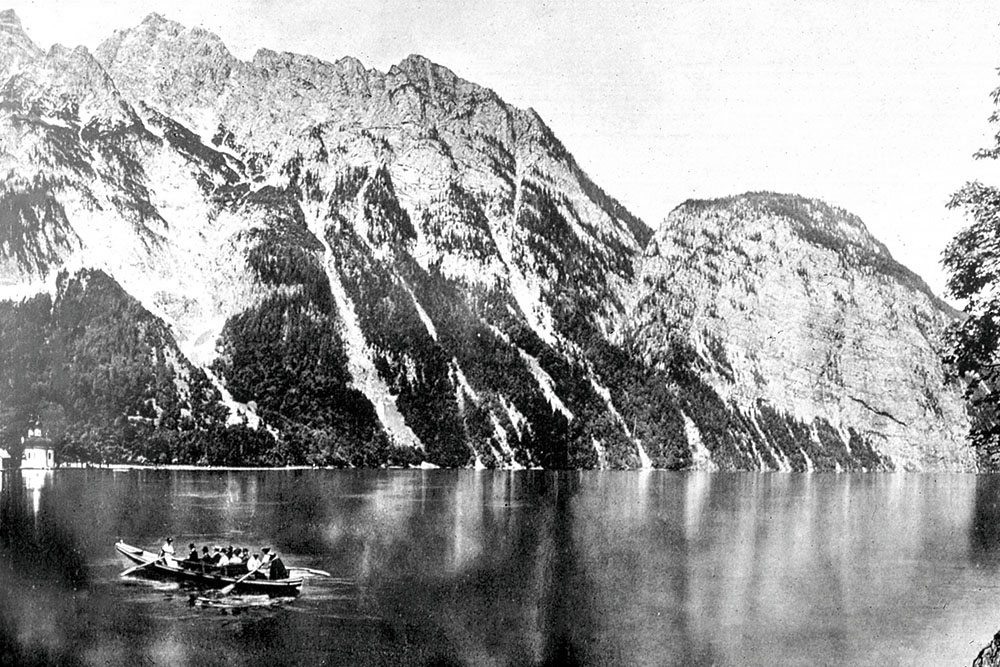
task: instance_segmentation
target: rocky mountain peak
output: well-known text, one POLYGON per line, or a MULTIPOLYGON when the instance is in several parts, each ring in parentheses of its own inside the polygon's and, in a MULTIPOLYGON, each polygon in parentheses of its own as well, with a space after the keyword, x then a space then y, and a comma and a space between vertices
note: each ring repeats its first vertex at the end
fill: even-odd
POLYGON ((921 278, 894 259, 886 246, 875 238, 858 216, 820 200, 799 195, 768 192, 749 192, 741 195, 712 200, 689 200, 679 206, 671 216, 678 220, 691 216, 708 216, 719 225, 719 231, 728 236, 759 233, 758 227, 765 221, 770 225, 782 225, 797 237, 812 246, 833 251, 846 266, 886 276, 922 293, 936 302, 944 310, 950 310, 932 294, 931 290, 921 278))
POLYGON ((7 9, 0 12, 0 30, 9 31, 11 32, 16 31, 23 32, 22 25, 19 17, 13 9, 7 9))
POLYGON ((427 105, 446 115, 474 112, 485 102, 498 101, 493 91, 463 79, 446 67, 440 65, 421 55, 411 54, 399 63, 392 66, 386 75, 387 86, 394 94, 403 92, 407 90, 416 92, 422 104, 427 105))
POLYGON ((21 28, 21 19, 13 9, 6 9, 0 12, 0 28, 7 29, 11 27, 17 28, 19 31, 21 28))
POLYGON ((175 37, 184 35, 210 43, 221 43, 221 39, 213 33, 198 26, 188 28, 179 22, 171 20, 156 12, 152 12, 141 21, 137 29, 151 35, 175 37))
POLYGON ((460 80, 450 69, 435 63, 429 59, 419 54, 412 54, 390 68, 389 75, 401 74, 415 84, 424 83, 431 87, 438 86, 454 88, 460 80))
POLYGON ((807 241, 823 245, 851 246, 860 251, 885 257, 890 256, 886 247, 872 236, 863 222, 855 215, 817 199, 808 198, 800 195, 769 192, 748 192, 740 195, 710 200, 689 200, 680 205, 677 210, 695 214, 701 211, 730 212, 729 226, 738 226, 750 218, 764 216, 783 221, 807 241))
POLYGON ((168 23, 168 20, 160 14, 156 12, 151 12, 141 21, 141 25, 148 25, 156 27, 168 23))
POLYGON ((643 291, 634 321, 643 346, 681 334, 691 341, 711 384, 747 410, 760 403, 785 407, 806 424, 822 416, 838 428, 863 425, 880 440, 879 450, 891 457, 897 467, 919 469, 942 464, 959 468, 969 466, 969 453, 962 443, 966 420, 958 389, 946 383, 940 362, 941 334, 953 316, 919 277, 893 259, 885 246, 872 237, 859 217, 815 199, 771 193, 748 193, 723 199, 685 202, 669 215, 646 250, 641 269, 643 291), (941 443, 933 452, 914 444, 925 442, 941 443))
POLYGON ((135 28, 115 31, 114 35, 98 47, 99 59, 106 61, 105 65, 131 58, 136 55, 135 49, 144 48, 149 50, 147 55, 154 57, 159 61, 169 54, 175 63, 193 60, 215 60, 228 61, 235 60, 219 37, 213 33, 197 26, 189 28, 175 21, 167 19, 156 13, 151 13, 135 28), (118 54, 120 48, 126 48, 125 52, 118 54))
POLYGON ((42 50, 36 45, 32 41, 24 31, 19 18, 12 8, 0 12, 0 74, 8 67, 16 63, 42 55, 42 50))
POLYGON ((117 31, 97 47, 95 57, 112 77, 121 91, 134 103, 141 102, 159 110, 184 110, 182 117, 191 122, 213 108, 233 70, 241 65, 218 36, 201 28, 189 28, 154 13, 148 15, 138 27, 117 31))

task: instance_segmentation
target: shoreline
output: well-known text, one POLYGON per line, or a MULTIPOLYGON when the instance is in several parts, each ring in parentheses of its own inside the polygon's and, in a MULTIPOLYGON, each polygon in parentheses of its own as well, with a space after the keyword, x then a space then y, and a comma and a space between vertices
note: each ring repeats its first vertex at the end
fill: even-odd
MULTIPOLYGON (((116 472, 143 471, 226 471, 230 472, 326 470, 402 471, 456 470, 507 472, 530 472, 547 471, 543 468, 480 468, 476 467, 444 468, 425 462, 418 466, 407 467, 391 466, 372 468, 361 468, 325 466, 218 466, 187 464, 96 464, 73 462, 58 465, 52 468, 4 469, 0 472, 6 473, 18 470, 25 472, 46 472, 64 469, 79 469, 109 470, 116 472)), ((753 473, 757 474, 838 476, 847 475, 968 475, 977 476, 994 474, 971 471, 900 470, 890 471, 798 471, 748 470, 714 471, 699 469, 670 470, 650 468, 646 469, 608 469, 550 470, 554 472, 603 472, 642 473, 709 473, 715 475, 753 473)))
MULTIPOLYGON (((219 466, 188 464, 94 464, 73 462, 75 463, 64 463, 49 470, 68 469, 90 469, 120 471, 125 472, 135 470, 203 471, 290 471, 313 470, 350 470, 359 468, 343 468, 331 466, 219 466)), ((365 470, 418 470, 439 469, 439 466, 427 465, 408 468, 397 467, 371 468, 365 470)))

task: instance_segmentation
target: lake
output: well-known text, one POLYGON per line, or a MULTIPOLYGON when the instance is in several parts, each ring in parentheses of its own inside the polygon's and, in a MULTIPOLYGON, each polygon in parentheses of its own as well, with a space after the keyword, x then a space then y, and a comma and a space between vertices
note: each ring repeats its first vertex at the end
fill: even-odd
POLYGON ((125 471, 68 469, 44 473, 5 473, 0 491, 0 663, 92 665, 565 665, 957 665, 969 665, 1000 625, 1000 477, 964 475, 727 474, 647 472, 340 471, 125 471), (166 535, 174 535, 180 552, 188 545, 275 546, 287 564, 327 570, 333 577, 309 577, 298 599, 236 613, 190 605, 190 593, 173 584, 117 576, 128 566, 112 549, 117 538, 155 551, 166 535))

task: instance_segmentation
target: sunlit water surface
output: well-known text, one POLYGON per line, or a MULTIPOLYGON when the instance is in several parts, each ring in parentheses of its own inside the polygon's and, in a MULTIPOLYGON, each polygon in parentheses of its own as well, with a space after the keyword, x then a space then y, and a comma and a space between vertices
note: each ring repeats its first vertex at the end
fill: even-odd
POLYGON ((0 663, 108 665, 499 665, 967 665, 1000 626, 1000 478, 962 475, 837 475, 423 471, 155 471, 61 470, 47 473, 4 474, 0 497, 0 663), (274 545, 288 564, 328 570, 333 578, 309 577, 300 597, 273 607, 226 610, 190 606, 190 593, 172 584, 117 576, 127 565, 113 551, 116 538, 154 549, 168 533, 180 544, 274 545))

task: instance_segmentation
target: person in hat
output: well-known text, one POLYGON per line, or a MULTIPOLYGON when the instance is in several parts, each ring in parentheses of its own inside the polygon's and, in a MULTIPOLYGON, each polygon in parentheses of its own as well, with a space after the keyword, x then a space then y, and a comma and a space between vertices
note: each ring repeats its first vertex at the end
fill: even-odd
POLYGON ((200 557, 198 561, 198 564, 202 573, 206 573, 206 568, 214 565, 211 554, 207 545, 202 547, 200 557))
POLYGON ((268 547, 262 548, 263 556, 263 564, 261 568, 261 572, 266 572, 268 578, 272 580, 279 579, 283 579, 288 577, 288 571, 276 551, 268 547))
POLYGON ((158 559, 163 559, 169 566, 176 566, 176 562, 174 558, 175 552, 173 545, 172 547, 173 537, 169 535, 161 547, 158 559))
POLYGON ((241 557, 241 552, 239 548, 234 548, 232 553, 229 557, 229 565, 233 574, 241 574, 245 572, 243 565, 243 560, 241 557))
POLYGON ((255 578, 265 579, 269 577, 270 564, 274 555, 271 551, 270 547, 266 546, 261 549, 260 559, 260 564, 255 578))
POLYGON ((275 552, 273 552, 273 556, 270 562, 270 567, 269 578, 273 580, 282 579, 286 579, 289 575, 288 571, 279 555, 275 552))
POLYGON ((187 560, 191 562, 196 563, 200 560, 199 553, 198 549, 194 543, 189 543, 189 554, 187 560))

